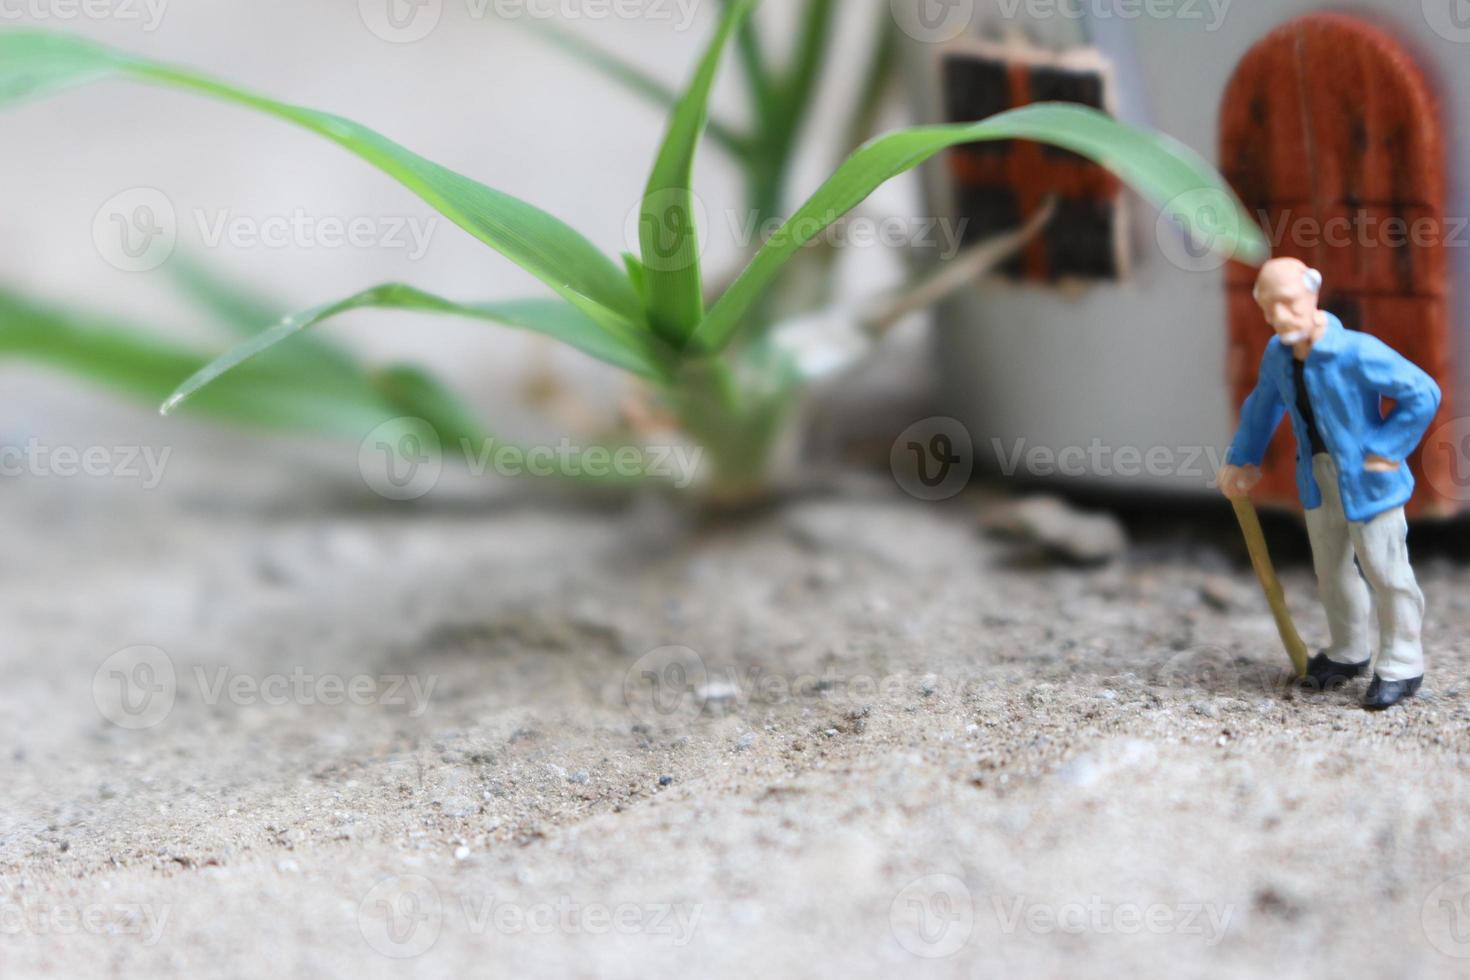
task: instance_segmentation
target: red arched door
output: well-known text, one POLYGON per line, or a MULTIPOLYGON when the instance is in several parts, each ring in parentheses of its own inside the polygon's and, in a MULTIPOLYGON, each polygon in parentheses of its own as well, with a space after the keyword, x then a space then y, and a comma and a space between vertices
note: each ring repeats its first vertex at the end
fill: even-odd
MULTIPOLYGON (((1434 376, 1445 389, 1445 405, 1431 432, 1449 417, 1451 367, 1447 296, 1446 239, 1461 232, 1445 220, 1444 158, 1436 104, 1420 68, 1390 35, 1369 23, 1348 15, 1318 14, 1292 21, 1265 37, 1242 60, 1227 88, 1220 118, 1222 170, 1252 214, 1260 215, 1276 256, 1295 256, 1320 269, 1326 278, 1322 305, 1351 328, 1373 333, 1434 376)), ((1251 296, 1256 270, 1232 264, 1227 281, 1229 300, 1228 379, 1237 408, 1254 386, 1260 359, 1271 334, 1251 296)), ((1269 501, 1295 502, 1295 439, 1285 424, 1267 455, 1261 496, 1269 501)), ((1437 494, 1424 466, 1450 466, 1453 455, 1421 449, 1411 462, 1419 484, 1411 511, 1440 514, 1454 510, 1454 502, 1437 494)))

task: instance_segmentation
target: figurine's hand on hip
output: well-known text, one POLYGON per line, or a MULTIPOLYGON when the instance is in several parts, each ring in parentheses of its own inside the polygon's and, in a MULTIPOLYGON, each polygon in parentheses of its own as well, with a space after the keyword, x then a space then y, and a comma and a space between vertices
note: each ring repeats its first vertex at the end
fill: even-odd
POLYGON ((1226 498, 1235 499, 1248 497, 1251 491, 1262 478, 1261 469, 1257 466, 1246 466, 1226 465, 1221 468, 1218 478, 1218 486, 1226 498))
POLYGON ((1364 469, 1369 472, 1380 473, 1391 473, 1397 471, 1402 466, 1401 462, 1394 461, 1369 453, 1364 459, 1364 469))

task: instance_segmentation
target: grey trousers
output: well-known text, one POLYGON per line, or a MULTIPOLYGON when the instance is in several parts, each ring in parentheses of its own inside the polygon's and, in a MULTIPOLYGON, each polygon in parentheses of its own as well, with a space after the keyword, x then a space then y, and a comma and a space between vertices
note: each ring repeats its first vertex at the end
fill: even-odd
POLYGON ((1388 511, 1367 522, 1348 522, 1343 509, 1336 466, 1329 454, 1317 454, 1313 460, 1313 472, 1323 494, 1323 506, 1305 514, 1321 596, 1327 615, 1332 642, 1326 656, 1339 663, 1359 663, 1371 657, 1369 634, 1370 611, 1376 610, 1379 627, 1378 659, 1373 671, 1384 680, 1409 680, 1425 673, 1421 633, 1425 604, 1410 563, 1406 541, 1407 523, 1402 507, 1388 511))

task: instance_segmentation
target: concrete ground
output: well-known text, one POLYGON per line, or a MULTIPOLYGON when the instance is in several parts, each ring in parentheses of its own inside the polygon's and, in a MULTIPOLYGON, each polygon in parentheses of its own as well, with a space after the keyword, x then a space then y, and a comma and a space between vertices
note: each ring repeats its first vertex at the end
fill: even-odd
MULTIPOLYGON (((430 506, 392 506, 370 495, 340 452, 250 450, 212 436, 177 454, 156 490, 117 480, 14 478, 0 482, 8 546, 0 567, 0 700, 8 741, 0 761, 0 976, 624 977, 847 976, 1463 976, 1470 965, 1469 573, 1446 543, 1421 535, 1433 673, 1419 702, 1379 717, 1355 708, 1355 691, 1307 697, 1291 689, 1272 624, 1229 525, 1189 511, 1130 523, 1134 544, 1114 563, 1079 569, 978 531, 995 499, 916 504, 883 479, 855 480, 736 521, 700 523, 666 502, 547 499, 541 490, 451 487, 430 506)), ((1286 590, 1309 639, 1324 633, 1306 566, 1288 560, 1286 590)))

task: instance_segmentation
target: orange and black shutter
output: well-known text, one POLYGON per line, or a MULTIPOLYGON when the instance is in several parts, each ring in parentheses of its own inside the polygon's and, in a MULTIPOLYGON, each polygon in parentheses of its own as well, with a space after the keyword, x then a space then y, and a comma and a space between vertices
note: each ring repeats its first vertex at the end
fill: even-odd
MULTIPOLYGON (((1015 280, 1116 279, 1125 269, 1120 184, 1113 174, 1070 151, 1025 140, 967 144, 948 154, 957 217, 966 222, 962 238, 967 244, 1021 227, 1050 195, 1056 198, 1056 213, 1042 233, 999 271, 1015 280)), ((945 113, 950 122, 980 121, 1005 110, 1043 101, 1066 101, 1104 110, 1107 106, 1107 73, 1098 55, 1089 49, 1057 54, 1025 47, 966 42, 941 54, 941 79, 945 113)))

